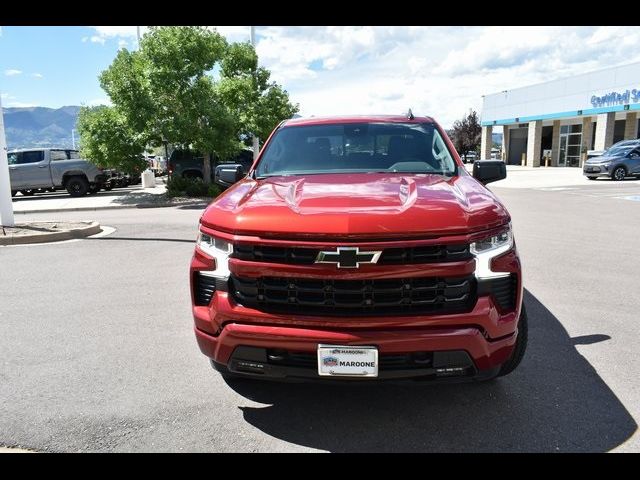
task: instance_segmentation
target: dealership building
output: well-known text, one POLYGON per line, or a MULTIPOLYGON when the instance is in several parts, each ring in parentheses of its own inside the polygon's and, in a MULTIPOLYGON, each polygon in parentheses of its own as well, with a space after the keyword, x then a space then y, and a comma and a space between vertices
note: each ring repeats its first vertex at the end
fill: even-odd
POLYGON ((523 160, 527 166, 563 166, 580 167, 589 150, 603 150, 620 140, 639 138, 640 84, 640 62, 505 91, 484 96, 481 118, 482 131, 481 158, 491 158, 492 134, 495 126, 503 126, 503 141, 502 158, 506 163, 520 165, 523 160))

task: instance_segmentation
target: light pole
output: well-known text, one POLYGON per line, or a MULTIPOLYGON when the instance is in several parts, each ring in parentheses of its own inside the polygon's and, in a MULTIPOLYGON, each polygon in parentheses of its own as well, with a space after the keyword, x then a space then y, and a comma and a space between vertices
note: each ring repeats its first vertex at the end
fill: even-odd
POLYGON ((15 225, 13 211, 11 195, 11 188, 8 163, 7 154, 7 149, 4 125, 2 105, 0 97, 0 225, 3 226, 12 227, 15 225))
MULTIPOLYGON (((253 137, 253 157, 254 161, 257 157, 259 152, 259 139, 255 134, 253 137)), ((255 47, 255 26, 250 26, 250 39, 251 45, 255 47)))
POLYGON ((75 129, 72 128, 71 132, 72 134, 72 147, 74 151, 76 149, 75 136, 74 131, 75 133, 75 129))
POLYGON ((137 26, 137 37, 138 51, 140 48, 140 26, 137 26))

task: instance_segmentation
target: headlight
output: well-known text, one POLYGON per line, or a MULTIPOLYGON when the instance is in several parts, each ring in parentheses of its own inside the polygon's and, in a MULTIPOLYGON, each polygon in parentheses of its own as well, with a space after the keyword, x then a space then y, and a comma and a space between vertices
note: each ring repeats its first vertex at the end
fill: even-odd
POLYGON ((470 248, 471 253, 476 257, 476 269, 475 274, 477 278, 492 278, 509 276, 511 272, 495 272, 491 270, 490 265, 492 259, 510 250, 513 246, 513 236, 510 224, 507 229, 497 234, 475 242, 471 243, 470 248))
POLYGON ((498 234, 470 244, 470 250, 472 254, 476 255, 500 248, 506 245, 512 246, 513 241, 511 227, 506 230, 498 234))
POLYGON ((199 233, 195 244, 205 253, 215 259, 216 265, 216 269, 210 272, 206 271, 201 271, 201 274, 227 279, 230 273, 229 271, 228 260, 230 255, 233 251, 233 244, 223 239, 200 232, 199 233))

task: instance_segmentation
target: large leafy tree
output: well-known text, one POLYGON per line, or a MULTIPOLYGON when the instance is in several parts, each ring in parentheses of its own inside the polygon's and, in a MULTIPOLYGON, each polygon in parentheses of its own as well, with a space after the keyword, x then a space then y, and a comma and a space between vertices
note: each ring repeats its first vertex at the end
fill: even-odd
POLYGON ((245 138, 255 135, 265 140, 276 125, 284 119, 292 117, 299 110, 298 105, 292 105, 289 101, 288 93, 280 86, 274 82, 270 81, 270 72, 266 69, 258 66, 258 58, 253 46, 248 43, 237 43, 229 46, 221 63, 221 77, 218 88, 222 100, 230 109, 234 117, 239 120, 240 134, 245 138))
POLYGON ((469 114, 464 117, 460 120, 456 120, 452 126, 451 135, 452 140, 457 151, 466 157, 466 153, 470 151, 477 151, 481 142, 481 132, 482 128, 476 111, 470 110, 469 114))
POLYGON ((79 113, 78 128, 81 140, 80 145, 81 155, 85 158, 91 159, 99 167, 114 168, 129 173, 140 172, 146 164, 141 155, 147 142, 146 136, 133 130, 124 116, 113 107, 99 106, 97 107, 82 107, 79 113))
POLYGON ((110 67, 100 75, 101 86, 132 129, 145 135, 152 147, 167 142, 179 147, 199 150, 205 154, 203 169, 206 183, 210 180, 210 153, 221 159, 229 158, 242 147, 242 140, 254 133, 265 138, 278 122, 293 115, 299 108, 290 103, 287 92, 269 80, 270 72, 257 66, 257 55, 250 44, 228 44, 220 34, 205 27, 176 27, 152 27, 142 40, 139 51, 120 50, 110 67))

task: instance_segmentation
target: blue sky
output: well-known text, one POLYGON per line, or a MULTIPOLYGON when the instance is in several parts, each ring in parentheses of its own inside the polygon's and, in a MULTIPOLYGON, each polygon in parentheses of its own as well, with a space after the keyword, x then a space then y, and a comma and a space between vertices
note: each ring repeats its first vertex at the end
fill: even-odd
POLYGON ((36 106, 59 107, 66 105, 92 104, 106 98, 97 81, 97 75, 111 63, 118 49, 118 40, 114 39, 102 44, 81 40, 94 34, 96 30, 86 27, 3 27, 0 39, 0 89, 4 95, 3 106, 36 106))
MULTIPOLYGON (((446 127, 473 108, 481 111, 482 95, 640 60, 640 29, 627 27, 286 27, 257 26, 256 31, 259 62, 272 71, 272 78, 287 89, 293 101, 300 104, 302 116, 341 114, 402 113, 410 107, 417 115, 433 115, 446 127)), ((3 106, 35 106, 92 105, 109 102, 98 83, 97 75, 110 64, 119 48, 136 49, 136 26, 109 26, 75 27, 2 27, 0 31, 0 89, 3 106)), ((249 26, 216 27, 230 41, 247 41, 249 34, 249 26)))

